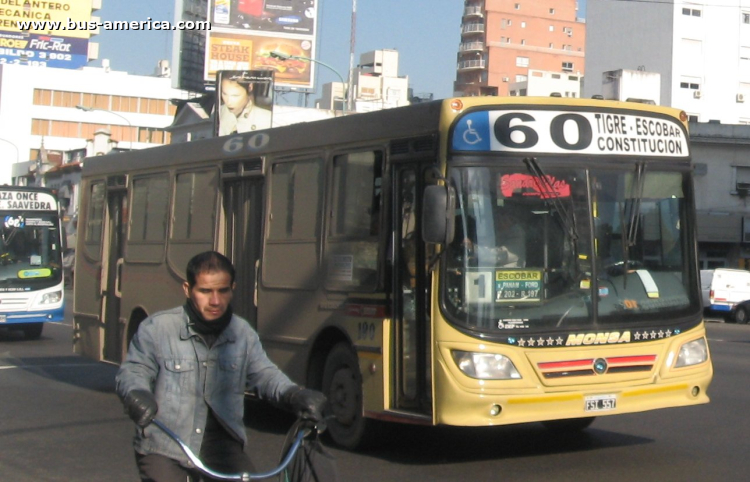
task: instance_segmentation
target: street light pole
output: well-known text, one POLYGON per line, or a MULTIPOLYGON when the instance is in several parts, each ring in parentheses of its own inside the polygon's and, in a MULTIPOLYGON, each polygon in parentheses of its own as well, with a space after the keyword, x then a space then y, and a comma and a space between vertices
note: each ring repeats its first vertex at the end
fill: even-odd
POLYGON ((349 90, 348 86, 343 77, 338 71, 331 66, 319 60, 307 57, 287 54, 277 51, 271 51, 269 56, 282 60, 287 60, 291 59, 300 60, 317 63, 329 69, 337 75, 341 82, 344 88, 344 102, 342 111, 346 112, 348 100, 349 90))
POLYGON ((132 151, 134 142, 133 139, 133 128, 132 124, 129 119, 122 115, 116 112, 110 110, 91 107, 80 105, 76 105, 76 108, 85 112, 90 112, 97 111, 106 112, 112 114, 121 118, 128 124, 130 132, 130 148, 132 151))
POLYGON ((16 162, 17 164, 20 160, 20 156, 18 147, 12 142, 6 139, 0 138, 0 141, 7 143, 13 147, 15 149, 16 153, 16 162))

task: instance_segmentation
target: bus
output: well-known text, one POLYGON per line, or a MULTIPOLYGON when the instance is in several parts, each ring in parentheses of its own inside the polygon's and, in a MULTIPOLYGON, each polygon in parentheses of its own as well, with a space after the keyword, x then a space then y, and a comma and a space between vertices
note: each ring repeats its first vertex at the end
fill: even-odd
POLYGON ((45 322, 62 322, 64 318, 64 298, 62 257, 64 240, 61 224, 61 209, 54 191, 41 187, 34 187, 2 185, 0 189, 0 212, 2 244, 0 248, 0 328, 22 331, 26 339, 37 339, 41 336, 45 322))
POLYGON ((696 251, 696 220, 686 113, 672 108, 592 99, 471 97, 447 99, 392 109, 87 159, 82 172, 76 269, 74 350, 96 360, 120 364, 140 321, 156 311, 185 303, 181 288, 188 259, 210 248, 226 254, 238 268, 233 309, 256 329, 270 358, 297 382, 325 392, 331 404, 330 437, 342 447, 355 448, 369 442, 384 422, 478 427, 541 421, 551 429, 582 430, 597 417, 706 403, 713 372, 702 314, 696 251))

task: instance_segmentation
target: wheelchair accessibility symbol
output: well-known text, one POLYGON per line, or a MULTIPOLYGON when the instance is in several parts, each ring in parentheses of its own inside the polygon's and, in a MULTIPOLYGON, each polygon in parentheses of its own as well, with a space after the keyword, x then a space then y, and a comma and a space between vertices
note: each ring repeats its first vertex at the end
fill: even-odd
POLYGON ((467 127, 463 134, 463 139, 467 144, 472 145, 479 143, 483 140, 477 131, 472 126, 472 120, 468 119, 466 120, 467 127))

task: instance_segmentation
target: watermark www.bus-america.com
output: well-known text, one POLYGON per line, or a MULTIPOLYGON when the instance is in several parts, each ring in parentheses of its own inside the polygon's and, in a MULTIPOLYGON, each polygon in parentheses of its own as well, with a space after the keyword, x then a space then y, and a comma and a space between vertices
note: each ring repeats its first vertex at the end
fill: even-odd
POLYGON ((134 30, 211 30, 211 23, 208 21, 181 21, 174 24, 168 21, 153 20, 150 16, 147 20, 139 21, 76 21, 70 18, 65 21, 15 21, 18 28, 22 31, 43 31, 47 32, 58 31, 94 31, 98 29, 119 31, 134 30))

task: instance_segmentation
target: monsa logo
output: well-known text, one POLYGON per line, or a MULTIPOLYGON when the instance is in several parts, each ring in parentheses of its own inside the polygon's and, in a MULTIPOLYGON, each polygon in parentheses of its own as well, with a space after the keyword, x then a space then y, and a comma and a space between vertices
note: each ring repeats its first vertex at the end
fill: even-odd
POLYGON ((596 345, 607 344, 627 343, 631 341, 631 335, 630 331, 621 332, 615 332, 592 333, 580 334, 573 334, 569 335, 566 342, 566 346, 596 345))

